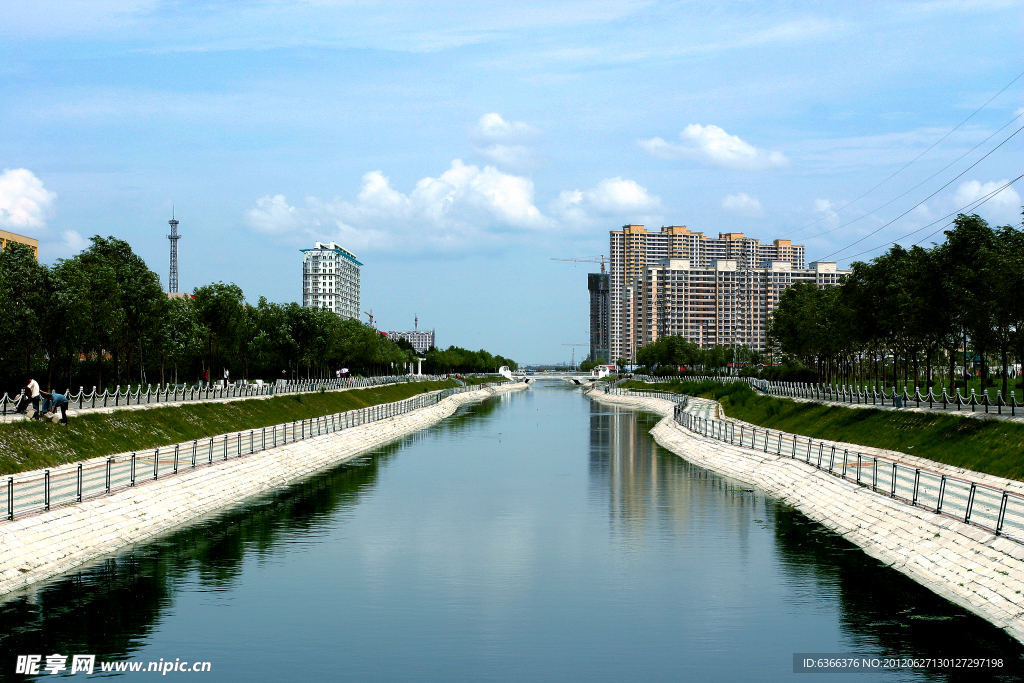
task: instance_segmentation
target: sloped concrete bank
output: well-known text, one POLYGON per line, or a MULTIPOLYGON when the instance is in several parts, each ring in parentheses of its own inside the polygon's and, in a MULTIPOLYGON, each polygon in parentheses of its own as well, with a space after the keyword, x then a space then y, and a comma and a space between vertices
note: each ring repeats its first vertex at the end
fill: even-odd
POLYGON ((723 443, 687 431, 672 419, 674 403, 660 399, 617 396, 591 391, 591 399, 632 407, 665 416, 651 432, 659 445, 702 467, 750 483, 845 537, 869 555, 903 573, 938 594, 993 623, 1024 643, 1024 546, 975 527, 897 501, 821 471, 800 461, 723 443))
POLYGON ((494 395, 528 388, 524 383, 502 385, 454 395, 432 406, 326 435, 310 438, 143 484, 110 495, 0 524, 0 596, 62 573, 252 497, 352 459, 383 444, 432 425, 453 414, 463 404, 480 401, 494 395))

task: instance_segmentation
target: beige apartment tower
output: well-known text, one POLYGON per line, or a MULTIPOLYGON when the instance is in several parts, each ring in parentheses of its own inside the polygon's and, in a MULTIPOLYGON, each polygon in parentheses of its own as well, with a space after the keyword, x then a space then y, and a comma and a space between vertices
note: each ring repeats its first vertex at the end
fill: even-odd
POLYGON ((833 286, 846 271, 837 271, 835 263, 815 263, 805 269, 805 247, 779 238, 768 245, 739 233, 722 233, 716 238, 692 231, 685 226, 665 226, 658 232, 649 232, 641 225, 627 225, 610 233, 610 347, 612 361, 620 358, 633 362, 636 349, 665 335, 678 335, 703 346, 742 344, 762 351, 765 347, 765 327, 782 291, 795 282, 808 281, 823 286, 833 286))

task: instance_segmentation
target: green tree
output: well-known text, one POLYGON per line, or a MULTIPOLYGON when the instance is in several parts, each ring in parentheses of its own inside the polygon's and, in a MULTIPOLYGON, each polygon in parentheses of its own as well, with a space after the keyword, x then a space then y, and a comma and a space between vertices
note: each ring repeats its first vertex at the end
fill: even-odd
POLYGON ((21 387, 25 380, 20 375, 31 375, 33 356, 41 344, 40 329, 41 316, 45 305, 44 288, 47 268, 39 264, 31 249, 19 243, 12 243, 0 252, 0 318, 4 322, 0 327, 0 356, 11 374, 18 377, 17 381, 21 387))
POLYGON ((233 283, 227 284, 221 282, 194 288, 194 301, 199 322, 202 326, 204 339, 203 349, 204 359, 203 368, 210 370, 211 380, 223 369, 230 369, 237 347, 243 321, 244 296, 241 288, 233 283))

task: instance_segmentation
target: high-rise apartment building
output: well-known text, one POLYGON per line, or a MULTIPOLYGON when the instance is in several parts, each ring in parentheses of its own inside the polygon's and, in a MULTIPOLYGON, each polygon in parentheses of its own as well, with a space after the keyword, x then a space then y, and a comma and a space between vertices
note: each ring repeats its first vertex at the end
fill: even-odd
POLYGON ((590 351, 589 360, 598 363, 612 363, 610 352, 610 275, 605 273, 589 273, 588 278, 588 288, 590 300, 590 351))
POLYGON ((656 232, 649 232, 641 225, 626 225, 620 230, 610 232, 609 326, 610 332, 610 362, 622 358, 632 361, 637 348, 664 335, 677 334, 704 346, 738 343, 762 350, 765 344, 764 327, 781 291, 778 285, 804 280, 828 286, 846 271, 836 271, 835 264, 819 263, 805 270, 805 248, 780 238, 768 245, 739 233, 721 233, 715 238, 691 231, 685 226, 667 226, 656 232))
POLYGON ((807 268, 794 269, 788 261, 772 260, 757 268, 741 268, 735 259, 715 259, 707 267, 696 267, 687 259, 665 259, 657 264, 648 266, 637 287, 635 320, 637 348, 651 343, 664 336, 679 336, 702 346, 743 346, 764 351, 769 320, 784 290, 799 282, 811 283, 821 288, 835 286, 849 271, 838 270, 835 262, 813 262, 807 268))
POLYGON ((328 309, 344 318, 354 318, 358 320, 360 316, 360 269, 363 264, 357 260, 356 256, 333 242, 327 243, 316 242, 314 248, 301 250, 304 255, 303 268, 303 307, 328 309))
POLYGON ((385 334, 392 340, 403 339, 408 341, 416 353, 425 354, 431 347, 435 346, 435 330, 425 330, 421 331, 415 328, 415 330, 397 331, 389 331, 385 334))

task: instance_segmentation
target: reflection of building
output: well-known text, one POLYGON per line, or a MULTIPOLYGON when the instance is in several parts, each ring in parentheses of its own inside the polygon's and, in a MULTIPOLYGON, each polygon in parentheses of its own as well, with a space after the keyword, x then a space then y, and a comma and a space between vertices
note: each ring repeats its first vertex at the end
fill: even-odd
MULTIPOLYGON (((593 401, 591 405, 589 445, 589 490, 592 499, 607 505, 611 534, 634 547, 642 545, 649 539, 664 539, 667 532, 678 539, 683 535, 708 533, 710 521, 718 520, 728 525, 738 522, 741 529, 755 517, 753 513, 765 503, 762 497, 737 485, 736 481, 718 475, 659 447, 649 432, 659 418, 630 408, 593 401)), ((741 535, 739 542, 745 544, 745 536, 741 535)))
POLYGON ((0 251, 12 243, 19 243, 31 249, 36 259, 38 260, 38 249, 39 243, 37 239, 32 238, 0 230, 0 251))
POLYGON ((362 265, 354 255, 333 242, 325 243, 316 242, 314 248, 300 250, 304 253, 303 272, 303 307, 320 308, 332 311, 344 318, 353 318, 358 320, 360 316, 360 269, 362 265))
POLYGON ((603 363, 611 362, 609 342, 610 331, 609 324, 610 320, 609 299, 609 275, 604 273, 589 273, 588 278, 588 287, 590 298, 590 350, 589 361, 603 363))

